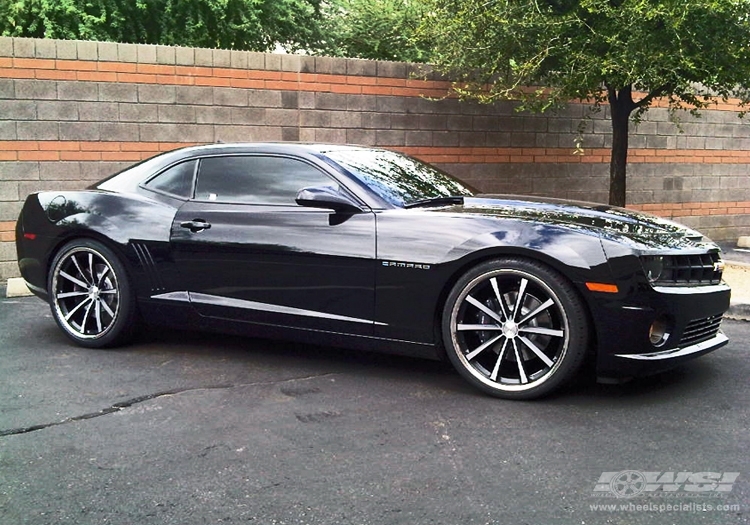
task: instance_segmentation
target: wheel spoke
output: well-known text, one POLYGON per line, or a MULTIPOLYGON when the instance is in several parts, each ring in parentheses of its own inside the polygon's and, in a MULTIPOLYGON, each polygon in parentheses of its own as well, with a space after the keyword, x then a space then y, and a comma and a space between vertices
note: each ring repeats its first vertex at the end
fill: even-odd
POLYGON ((96 301, 92 300, 87 307, 84 313, 84 314, 81 326, 81 332, 85 334, 85 327, 89 318, 92 308, 94 305, 96 301))
POLYGON ((89 285, 87 283, 80 280, 63 271, 59 271, 59 275, 80 286, 84 288, 88 288, 89 285))
POLYGON ((481 311, 486 314, 499 323, 503 323, 504 321, 498 314, 471 296, 467 294, 466 301, 474 306, 481 311))
MULTIPOLYGON (((82 268, 81 267, 75 255, 72 255, 71 258, 72 261, 79 273, 80 277, 84 279, 87 282, 81 286, 86 287, 91 284, 82 268)), ((64 275, 72 279, 71 277, 66 274, 64 275)), ((77 284, 82 282, 81 281, 77 281, 77 284)), ((61 272, 62 275, 65 272, 61 272)))
POLYGON ((110 270, 109 266, 105 266, 103 271, 101 273, 96 281, 97 285, 101 288, 103 280, 106 275, 110 270))
POLYGON ((94 256, 92 252, 88 252, 88 257, 89 271, 91 278, 91 282, 92 284, 96 282, 96 279, 94 273, 94 265, 93 258, 94 256))
POLYGON ((502 330, 502 326, 494 324, 457 324, 457 331, 497 331, 502 330))
POLYGON ((85 305, 91 301, 91 297, 87 297, 86 299, 82 301, 71 310, 69 311, 65 317, 65 320, 68 321, 81 307, 85 305))
POLYGON ((523 384, 528 383, 528 379, 522 362, 520 353, 517 344, 513 338, 512 343, 517 364, 519 373, 520 381, 523 384))
POLYGON ((75 291, 73 292, 67 292, 59 293, 56 295, 57 299, 61 299, 80 296, 84 296, 88 295, 88 293, 84 291, 75 291))
POLYGON ((466 355, 466 359, 470 361, 471 360, 478 355, 483 351, 491 346, 502 338, 504 336, 501 334, 485 342, 470 353, 466 355))
POLYGON ((490 280, 491 285, 495 294, 496 299, 498 302, 502 315, 504 319, 508 319, 509 315, 506 309, 505 303, 500 292, 496 277, 492 277, 490 280))
POLYGON ((115 317, 115 314, 108 304, 104 301, 100 301, 101 303, 102 308, 113 318, 115 317))
POLYGON ((527 278, 521 278, 520 285, 516 302, 514 309, 512 313, 511 320, 515 320, 521 311, 521 308, 523 303, 523 299, 528 282, 527 278))
POLYGON ((550 336, 555 337, 564 337, 564 331, 560 330, 533 326, 523 327, 519 328, 519 332, 535 334, 550 336))
POLYGON ((505 354, 509 339, 506 339, 503 343, 502 347, 490 377, 491 381, 496 381, 499 371, 500 366, 505 354))
POLYGON ((541 360, 549 367, 553 367, 554 363, 543 351, 538 348, 535 344, 525 337, 522 336, 518 338, 541 360))
POLYGON ((97 326, 97 333, 101 333, 102 331, 101 314, 101 306, 102 302, 99 298, 95 302, 95 306, 94 313, 97 326))
POLYGON ((546 309, 555 304, 554 303, 553 299, 549 299, 546 301, 532 312, 526 315, 523 319, 518 322, 518 324, 522 324, 530 320, 546 309))

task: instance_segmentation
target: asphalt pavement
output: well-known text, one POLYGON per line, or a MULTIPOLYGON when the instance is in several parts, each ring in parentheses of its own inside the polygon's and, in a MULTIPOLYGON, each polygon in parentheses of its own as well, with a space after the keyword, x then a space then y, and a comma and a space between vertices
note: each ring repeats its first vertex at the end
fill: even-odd
POLYGON ((9 525, 106 524, 121 525, 246 523, 269 524, 647 524, 730 524, 750 522, 750 392, 746 386, 750 371, 750 322, 725 320, 730 345, 668 373, 622 385, 600 385, 584 376, 566 391, 537 402, 495 400, 474 390, 444 363, 223 335, 162 331, 143 332, 134 344, 118 350, 88 350, 71 345, 52 321, 47 305, 35 298, 0 299, 0 523, 9 525))

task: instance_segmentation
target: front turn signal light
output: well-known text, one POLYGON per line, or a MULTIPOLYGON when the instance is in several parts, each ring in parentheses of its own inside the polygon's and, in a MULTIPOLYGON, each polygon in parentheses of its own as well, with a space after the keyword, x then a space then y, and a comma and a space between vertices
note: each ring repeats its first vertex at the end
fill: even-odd
POLYGON ((591 282, 585 282, 586 286, 589 290, 594 292, 613 293, 618 293, 619 290, 616 284, 601 283, 591 282))

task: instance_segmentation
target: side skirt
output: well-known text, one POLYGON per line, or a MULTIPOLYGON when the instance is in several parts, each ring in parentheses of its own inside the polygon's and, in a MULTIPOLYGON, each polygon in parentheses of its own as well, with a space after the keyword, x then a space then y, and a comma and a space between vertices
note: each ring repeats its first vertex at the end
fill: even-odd
POLYGON ((382 338, 371 336, 347 334, 329 331, 290 327, 202 316, 191 306, 189 301, 166 301, 150 299, 138 301, 142 319, 148 324, 173 328, 216 332, 251 337, 283 340, 327 346, 331 346, 435 360, 440 360, 441 356, 437 346, 433 344, 382 338))

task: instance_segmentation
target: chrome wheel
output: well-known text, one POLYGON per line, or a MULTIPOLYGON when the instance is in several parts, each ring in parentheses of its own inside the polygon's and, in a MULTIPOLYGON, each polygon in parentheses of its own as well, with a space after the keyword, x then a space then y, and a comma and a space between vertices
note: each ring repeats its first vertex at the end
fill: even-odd
POLYGON ((511 259, 483 264, 459 281, 450 297, 444 313, 444 339, 451 359, 462 374, 487 392, 503 397, 532 398, 548 392, 570 377, 580 365, 585 349, 586 327, 583 309, 573 290, 563 279, 547 268, 532 261, 511 259))
POLYGON ((78 240, 66 245, 56 256, 50 272, 49 290, 51 307, 56 321, 69 337, 80 344, 93 347, 107 346, 121 341, 132 328, 133 307, 124 269, 116 257, 109 249, 97 242, 89 240, 78 240))

